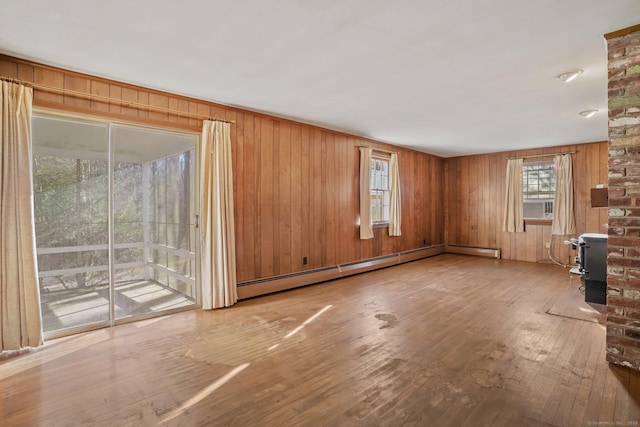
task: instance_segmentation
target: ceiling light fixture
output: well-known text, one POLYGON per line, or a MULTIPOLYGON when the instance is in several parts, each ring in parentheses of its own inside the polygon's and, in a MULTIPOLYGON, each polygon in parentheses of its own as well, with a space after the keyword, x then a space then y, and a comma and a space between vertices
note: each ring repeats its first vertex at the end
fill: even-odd
POLYGON ((582 111, 579 113, 582 117, 586 118, 590 118, 591 117, 599 111, 597 110, 584 110, 586 111, 582 111))
POLYGON ((566 83, 569 82, 577 77, 585 71, 581 69, 574 69, 567 71, 555 77, 562 81, 566 83))

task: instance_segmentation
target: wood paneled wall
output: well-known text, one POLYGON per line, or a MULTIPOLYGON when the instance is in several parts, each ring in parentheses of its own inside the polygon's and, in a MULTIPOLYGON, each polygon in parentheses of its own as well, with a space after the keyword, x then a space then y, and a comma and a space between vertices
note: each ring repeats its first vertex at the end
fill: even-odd
POLYGON ((236 176, 236 216, 239 268, 239 280, 272 276, 356 261, 431 245, 443 243, 444 214, 443 209, 444 161, 434 156, 397 148, 401 170, 402 201, 403 207, 402 223, 403 237, 389 237, 387 228, 374 229, 374 239, 360 241, 357 223, 359 206, 359 146, 366 144, 373 147, 391 148, 363 139, 292 122, 245 114, 235 127, 237 152, 234 157, 236 176), (303 265, 303 257, 307 257, 309 264, 303 265))
POLYGON ((564 263, 572 261, 576 253, 563 243, 566 237, 555 236, 551 238, 551 224, 542 225, 526 224, 524 233, 510 233, 502 232, 507 157, 546 154, 570 151, 577 151, 573 156, 574 186, 574 205, 578 235, 586 232, 599 233, 607 233, 603 224, 607 222, 607 208, 591 208, 590 189, 599 184, 606 184, 608 177, 608 150, 606 142, 601 142, 550 148, 507 152, 452 158, 446 159, 446 243, 452 245, 465 245, 482 247, 499 248, 504 259, 527 261, 535 262, 548 259, 546 243, 551 241, 554 258, 564 263))
POLYGON ((283 119, 72 72, 0 55, 0 75, 32 83, 89 94, 107 96, 124 102, 109 102, 34 89, 34 107, 105 118, 111 120, 200 133, 202 125, 200 120, 180 114, 151 111, 147 108, 127 106, 127 102, 162 107, 202 116, 233 120, 232 133, 238 282, 336 265, 413 249, 444 243, 444 159, 426 154, 283 119), (402 200, 403 206, 402 223, 403 237, 388 237, 386 228, 375 228, 373 239, 362 241, 358 235, 358 197, 359 145, 397 151, 401 170, 402 200), (303 257, 307 257, 308 263, 303 265, 303 257))

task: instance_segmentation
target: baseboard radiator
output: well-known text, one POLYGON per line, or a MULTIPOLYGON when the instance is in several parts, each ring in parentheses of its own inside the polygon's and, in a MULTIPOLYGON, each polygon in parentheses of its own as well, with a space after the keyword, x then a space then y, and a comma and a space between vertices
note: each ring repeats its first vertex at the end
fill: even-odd
POLYGON ((344 277, 408 262, 445 253, 445 245, 436 245, 350 263, 293 273, 237 283, 238 299, 244 299, 303 286, 344 277))
POLYGON ((445 252, 447 253, 479 256, 500 259, 501 255, 500 249, 494 248, 488 248, 468 246, 458 245, 445 245, 445 252))

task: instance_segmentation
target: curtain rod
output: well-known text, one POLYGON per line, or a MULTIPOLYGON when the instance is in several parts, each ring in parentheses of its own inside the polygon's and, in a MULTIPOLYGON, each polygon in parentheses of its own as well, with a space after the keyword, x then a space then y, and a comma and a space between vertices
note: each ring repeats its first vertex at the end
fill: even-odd
POLYGON ((565 152, 546 154, 535 155, 521 156, 515 156, 507 157, 507 159, 522 159, 533 158, 548 157, 552 157, 558 155, 569 154, 573 154, 577 152, 575 151, 567 151, 569 152, 565 152))
POLYGON ((25 82, 14 78, 0 76, 0 81, 7 81, 47 92, 73 96, 73 97, 86 98, 90 100, 98 100, 110 103, 116 103, 122 106, 160 112, 164 112, 169 114, 202 120, 207 120, 218 121, 235 124, 235 120, 230 120, 213 117, 204 116, 187 112, 158 106, 154 106, 137 102, 127 101, 115 98, 66 89, 53 87, 29 82, 25 82))
POLYGON ((362 148, 370 148, 374 151, 385 152, 385 153, 394 154, 398 154, 398 152, 394 151, 387 150, 383 149, 375 148, 362 145, 357 147, 362 148))

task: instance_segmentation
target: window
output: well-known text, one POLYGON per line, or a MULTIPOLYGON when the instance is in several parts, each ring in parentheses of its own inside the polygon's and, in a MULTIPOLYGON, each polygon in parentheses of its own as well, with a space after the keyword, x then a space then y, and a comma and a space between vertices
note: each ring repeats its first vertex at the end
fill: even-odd
POLYGON ((371 219, 374 224, 381 224, 389 222, 390 210, 390 161, 388 157, 383 157, 374 155, 371 160, 371 179, 370 183, 371 205, 371 219))
POLYGON ((359 147, 360 157, 359 172, 360 176, 359 191, 360 198, 359 209, 359 233, 362 240, 374 238, 374 227, 379 228, 388 227, 389 236, 401 236, 401 195, 398 159, 398 153, 384 151, 389 154, 381 154, 382 149, 374 153, 374 149, 367 147, 359 147))
POLYGON ((523 165, 523 214, 525 219, 552 219, 553 213, 553 202, 556 190, 556 172, 554 162, 545 161, 536 163, 523 165))

